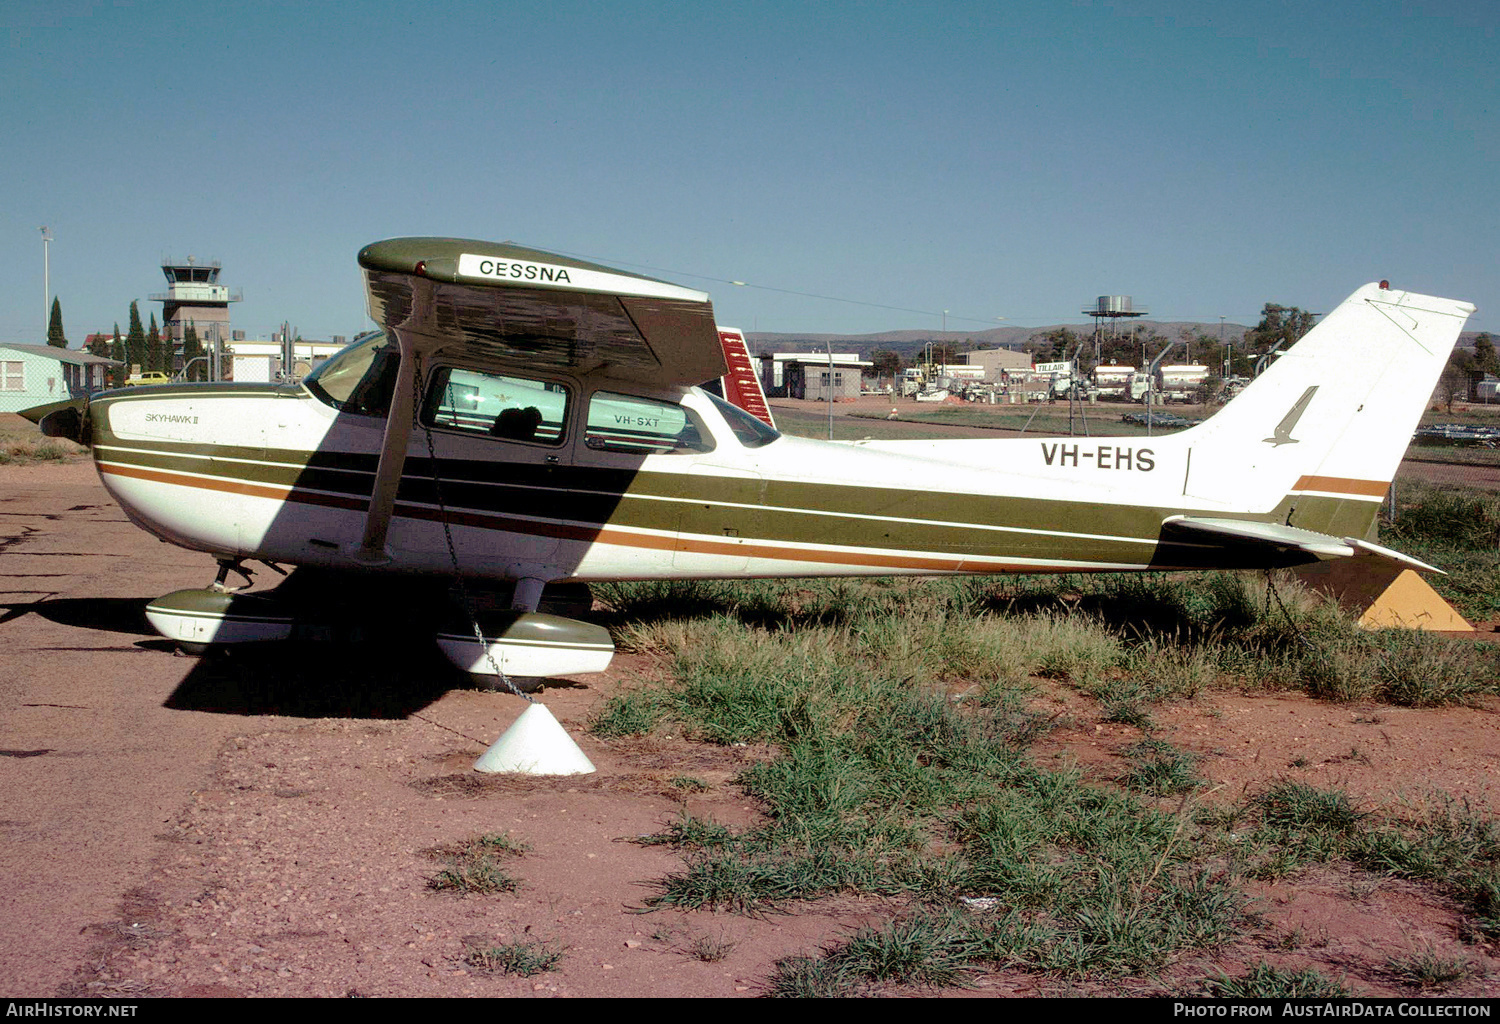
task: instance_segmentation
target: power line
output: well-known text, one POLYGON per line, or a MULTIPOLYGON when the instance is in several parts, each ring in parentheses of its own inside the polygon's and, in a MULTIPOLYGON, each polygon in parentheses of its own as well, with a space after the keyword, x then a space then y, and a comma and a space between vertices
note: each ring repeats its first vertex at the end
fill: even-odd
MULTIPOLYGON (((741 287, 874 308, 905 312, 941 318, 945 312, 941 310, 929 310, 885 304, 764 285, 665 268, 661 268, 629 261, 562 250, 553 250, 561 254, 603 263, 620 265, 678 277, 684 277, 741 287)), ((955 316, 949 312, 948 319, 993 325, 998 318, 982 318, 955 316)))
MULTIPOLYGON (((676 277, 680 277, 827 301, 942 318, 946 311, 913 308, 758 284, 669 268, 662 268, 621 259, 555 249, 560 254, 609 265, 619 265, 676 277)), ((996 321, 1002 319, 1009 323, 1020 321, 1057 322, 1076 314, 1011 315, 1003 318, 993 317, 985 318, 956 315, 949 312, 946 319, 996 327, 996 321)), ((1198 317, 1174 314, 1159 314, 1156 322, 1167 319, 1206 323, 1219 319, 1221 314, 1198 317)), ((1230 314, 1233 319, 1245 318, 1245 314, 1230 314)))

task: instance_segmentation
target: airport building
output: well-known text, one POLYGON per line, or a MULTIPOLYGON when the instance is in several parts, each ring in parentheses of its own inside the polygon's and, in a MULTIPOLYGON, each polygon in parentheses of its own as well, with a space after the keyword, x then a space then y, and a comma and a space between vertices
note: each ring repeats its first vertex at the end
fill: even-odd
POLYGON ((1032 365, 1032 356, 1023 350, 1002 349, 972 350, 964 358, 967 365, 984 367, 984 380, 992 382, 1000 381, 1004 372, 1015 370, 1029 370, 1032 365))
POLYGON ((0 412, 13 412, 50 402, 66 400, 106 389, 106 371, 121 363, 82 351, 45 345, 0 344, 0 412))
POLYGON ((852 399, 860 397, 863 372, 874 368, 871 362, 859 360, 858 353, 776 353, 761 355, 761 384, 767 397, 785 397, 819 401, 852 399))
POLYGON ((346 345, 345 336, 336 336, 330 341, 316 341, 294 338, 291 343, 293 349, 291 363, 287 362, 287 344, 283 340, 245 339, 242 332, 234 332, 235 336, 231 342, 233 374, 232 379, 241 382, 267 382, 302 378, 346 345))

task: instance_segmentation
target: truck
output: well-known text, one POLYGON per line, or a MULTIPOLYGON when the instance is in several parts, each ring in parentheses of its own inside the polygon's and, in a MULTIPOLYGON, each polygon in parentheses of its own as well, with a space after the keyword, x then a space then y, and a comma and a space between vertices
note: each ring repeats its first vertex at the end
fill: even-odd
POLYGON ((1154 376, 1148 372, 1134 372, 1130 379, 1130 397, 1132 401, 1145 402, 1153 391, 1157 402, 1189 402, 1193 400, 1202 384, 1208 379, 1208 366, 1180 364, 1163 366, 1154 376))
POLYGON ((1101 399, 1110 400, 1124 400, 1127 396, 1131 381, 1136 372, 1136 367, 1127 365, 1101 365, 1094 368, 1094 384, 1101 399))
POLYGON ((1036 363, 1032 371, 1035 378, 1040 378, 1048 381, 1048 398, 1066 397, 1073 385, 1074 365, 1071 361, 1036 363))

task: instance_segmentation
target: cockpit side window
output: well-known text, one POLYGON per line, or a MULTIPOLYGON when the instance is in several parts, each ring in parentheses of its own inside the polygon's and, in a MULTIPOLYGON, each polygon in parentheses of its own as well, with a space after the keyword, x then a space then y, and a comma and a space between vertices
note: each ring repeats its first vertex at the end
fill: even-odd
POLYGON ((506 440, 558 446, 565 440, 570 393, 564 384, 449 367, 440 367, 432 373, 420 421, 431 427, 485 435, 506 440))

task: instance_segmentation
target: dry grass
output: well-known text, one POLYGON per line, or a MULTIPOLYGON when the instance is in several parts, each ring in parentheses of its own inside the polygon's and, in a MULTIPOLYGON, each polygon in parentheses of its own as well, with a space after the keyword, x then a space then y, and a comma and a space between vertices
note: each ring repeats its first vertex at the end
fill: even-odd
POLYGON ((87 451, 86 447, 65 439, 44 437, 36 425, 13 413, 0 413, 0 465, 67 461, 83 456, 87 451))

